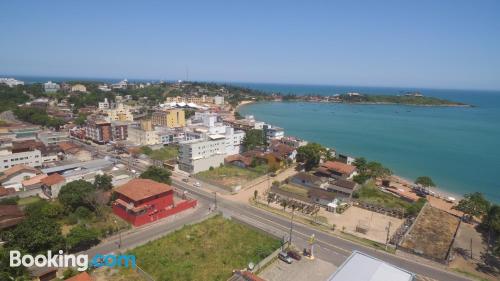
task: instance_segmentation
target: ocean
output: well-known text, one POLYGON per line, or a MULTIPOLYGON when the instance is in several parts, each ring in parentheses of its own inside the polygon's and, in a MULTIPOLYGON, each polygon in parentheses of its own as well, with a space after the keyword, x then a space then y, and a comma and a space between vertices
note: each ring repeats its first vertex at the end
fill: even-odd
POLYGON ((419 176, 430 176, 442 191, 460 195, 477 191, 482 193, 493 202, 500 203, 500 184, 498 178, 500 171, 500 91, 448 90, 405 88, 387 88, 344 86, 322 86, 271 84, 235 83, 234 84, 268 92, 278 92, 296 94, 316 94, 325 95, 340 94, 354 91, 367 94, 399 94, 406 91, 419 91, 424 95, 448 99, 474 105, 474 107, 424 107, 397 105, 365 105, 293 102, 273 102, 257 103, 244 106, 238 110, 244 115, 253 115, 258 119, 285 128, 285 134, 295 136, 334 148, 339 152, 358 157, 362 156, 370 160, 378 161, 389 167, 395 174, 413 180, 419 176))

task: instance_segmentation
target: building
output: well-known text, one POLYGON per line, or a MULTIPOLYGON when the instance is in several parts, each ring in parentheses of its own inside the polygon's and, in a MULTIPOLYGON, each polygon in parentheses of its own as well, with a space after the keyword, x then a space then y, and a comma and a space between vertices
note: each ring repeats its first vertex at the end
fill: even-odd
POLYGON ((98 88, 100 91, 107 92, 111 91, 111 88, 106 84, 101 84, 103 85, 99 85, 98 88))
POLYGON ((327 281, 388 281, 386 280, 395 281, 412 281, 416 280, 415 274, 373 257, 358 251, 354 251, 344 263, 331 275, 327 281))
POLYGON ((43 161, 42 158, 41 151, 37 149, 28 149, 24 151, 14 152, 13 153, 12 148, 0 148, 0 173, 8 169, 17 165, 24 165, 32 167, 40 167, 43 161))
POLYGON ((41 180, 41 187, 44 194, 46 196, 49 198, 57 198, 62 186, 65 184, 66 180, 65 178, 57 173, 54 173, 42 179, 41 180))
POLYGON ((340 162, 336 161, 327 161, 320 165, 316 172, 319 175, 335 178, 351 179, 356 175, 358 174, 355 166, 340 162))
POLYGON ((59 84, 55 83, 51 82, 53 81, 49 81, 46 83, 44 83, 44 91, 47 93, 52 93, 57 92, 60 88, 59 84))
POLYGON ((128 80, 126 79, 123 80, 117 83, 111 85, 111 88, 114 89, 127 89, 128 85, 128 80))
POLYGON ((342 179, 338 179, 330 183, 325 189, 336 194, 340 197, 347 198, 351 198, 354 191, 356 191, 356 190, 358 186, 355 182, 347 180, 342 179))
POLYGON ((20 191, 22 188, 22 182, 26 180, 30 179, 43 173, 39 170, 30 166, 22 165, 16 165, 14 166, 3 170, 3 174, 0 177, 0 184, 5 188, 13 188, 17 191, 20 191))
POLYGON ((138 145, 154 145, 160 143, 160 138, 156 131, 152 131, 152 124, 150 120, 142 120, 140 128, 134 127, 130 127, 128 130, 128 136, 127 140, 132 143, 138 145))
POLYGON ((71 92, 81 92, 85 93, 87 91, 85 86, 81 84, 76 84, 71 87, 71 92))
POLYGON ((109 109, 107 112, 107 120, 111 122, 112 121, 134 121, 134 118, 130 106, 120 103, 118 103, 115 109, 109 109))
POLYGON ((224 96, 215 96, 213 99, 213 103, 217 105, 224 105, 224 96))
POLYGON ((21 223, 24 218, 24 214, 20 207, 17 205, 0 205, 0 230, 2 230, 13 227, 20 223, 21 223))
POLYGON ((112 136, 111 123, 106 121, 94 120, 90 120, 92 121, 88 121, 85 127, 85 138, 91 140, 96 143, 100 144, 104 144, 108 143, 112 140, 112 136))
POLYGON ((217 167, 224 163, 224 158, 226 154, 225 150, 226 148, 226 141, 224 136, 220 135, 213 135, 215 136, 210 136, 206 139, 186 141, 180 143, 179 163, 179 169, 192 174, 207 170, 211 167, 217 167))
POLYGON ((173 128, 184 127, 186 124, 185 118, 185 114, 184 110, 180 109, 168 109, 170 110, 155 111, 152 115, 152 124, 156 126, 164 126, 169 128, 173 128))
POLYGON ((110 103, 109 103, 107 98, 105 98, 103 102, 98 102, 98 109, 103 110, 111 109, 110 108, 110 103))
POLYGON ((328 185, 328 181, 323 178, 304 172, 300 172, 289 178, 290 182, 296 185, 302 186, 308 188, 324 188, 328 185))
POLYGON ((83 272, 64 280, 68 281, 92 281, 92 279, 90 275, 86 272, 83 272))
POLYGON ((64 142, 68 140, 68 132, 62 132, 64 131, 59 132, 51 131, 43 131, 38 133, 38 138, 43 144, 47 146, 52 145, 56 145, 62 142, 64 142))
POLYGON ((266 143, 271 143, 272 140, 279 140, 283 138, 284 136, 284 129, 279 127, 275 127, 270 125, 264 125, 263 128, 263 132, 266 143))
POLYGON ((115 121, 111 122, 112 135, 113 141, 120 141, 127 140, 128 138, 128 129, 129 123, 120 121, 115 121))
POLYGON ((24 82, 19 80, 17 80, 13 78, 0 78, 0 84, 5 84, 10 87, 13 87, 19 85, 24 85, 24 82))
POLYGON ((116 188, 114 191, 118 197, 113 204, 113 212, 117 215, 135 226, 140 226, 164 218, 182 211, 196 206, 197 201, 193 200, 186 200, 175 203, 174 196, 174 189, 169 185, 161 183, 148 179, 133 179, 127 183, 116 188))

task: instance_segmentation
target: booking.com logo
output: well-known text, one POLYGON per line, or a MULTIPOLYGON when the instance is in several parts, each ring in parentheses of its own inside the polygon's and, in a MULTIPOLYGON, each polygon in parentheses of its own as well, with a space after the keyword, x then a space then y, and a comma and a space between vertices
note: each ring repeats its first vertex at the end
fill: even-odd
POLYGON ((84 271, 88 269, 89 265, 95 268, 104 266, 113 267, 123 267, 136 268, 136 259, 134 255, 125 255, 105 254, 107 255, 98 254, 93 257, 89 264, 89 257, 85 254, 76 255, 70 254, 66 254, 60 249, 57 254, 53 254, 52 251, 47 251, 47 255, 37 255, 35 256, 27 254, 23 256, 20 251, 12 250, 9 255, 10 259, 10 267, 20 267, 18 266, 30 267, 34 266, 39 267, 55 267, 59 268, 70 267, 77 268, 78 271, 84 271))

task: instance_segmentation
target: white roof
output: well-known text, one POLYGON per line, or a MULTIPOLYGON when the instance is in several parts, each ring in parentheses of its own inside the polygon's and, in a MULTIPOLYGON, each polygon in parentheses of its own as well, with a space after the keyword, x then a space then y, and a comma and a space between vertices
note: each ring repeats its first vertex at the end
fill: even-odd
POLYGON ((337 270, 327 281, 389 281, 387 280, 396 281, 410 281, 414 280, 414 274, 410 272, 380 260, 358 251, 354 251, 351 255, 337 270))

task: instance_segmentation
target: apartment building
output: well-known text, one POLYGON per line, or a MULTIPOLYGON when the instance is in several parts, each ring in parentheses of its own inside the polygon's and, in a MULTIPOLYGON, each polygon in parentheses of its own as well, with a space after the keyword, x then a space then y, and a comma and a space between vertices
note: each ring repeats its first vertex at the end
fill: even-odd
POLYGON ((111 122, 112 121, 134 121, 134 118, 130 106, 120 103, 113 109, 109 109, 107 112, 108 116, 107 115, 107 120, 111 122))
POLYGON ((107 98, 105 98, 103 102, 98 102, 98 108, 101 110, 105 110, 110 109, 110 104, 107 98))
POLYGON ((47 93, 52 93, 57 92, 60 88, 60 86, 56 83, 51 82, 53 81, 49 81, 46 83, 44 83, 44 91, 47 93))
POLYGON ((92 120, 87 122, 87 124, 85 128, 85 136, 86 138, 91 140, 96 143, 102 144, 109 143, 112 139, 112 132, 111 123, 106 121, 98 121, 92 120))
POLYGON ((266 142, 269 143, 273 140, 279 140, 283 138, 284 136, 284 129, 279 127, 275 127, 270 125, 264 125, 263 127, 263 131, 266 142))
POLYGON ((185 114, 184 110, 180 109, 168 109, 170 110, 165 110, 153 112, 152 117, 152 124, 156 126, 164 126, 170 128, 175 128, 184 127, 186 124, 185 118, 185 114))
POLYGON ((85 86, 81 84, 76 84, 71 87, 71 92, 85 92, 87 91, 85 86))
POLYGON ((13 152, 11 148, 6 147, 2 147, 0 150, 0 173, 14 166, 19 165, 24 165, 32 167, 40 167, 43 161, 42 158, 41 151, 37 149, 28 150, 24 151, 17 152, 13 152))
POLYGON ((179 169, 193 174, 210 169, 210 167, 217 167, 224 163, 226 144, 225 136, 220 135, 213 135, 215 136, 210 136, 206 139, 202 139, 180 142, 179 165, 179 169))

